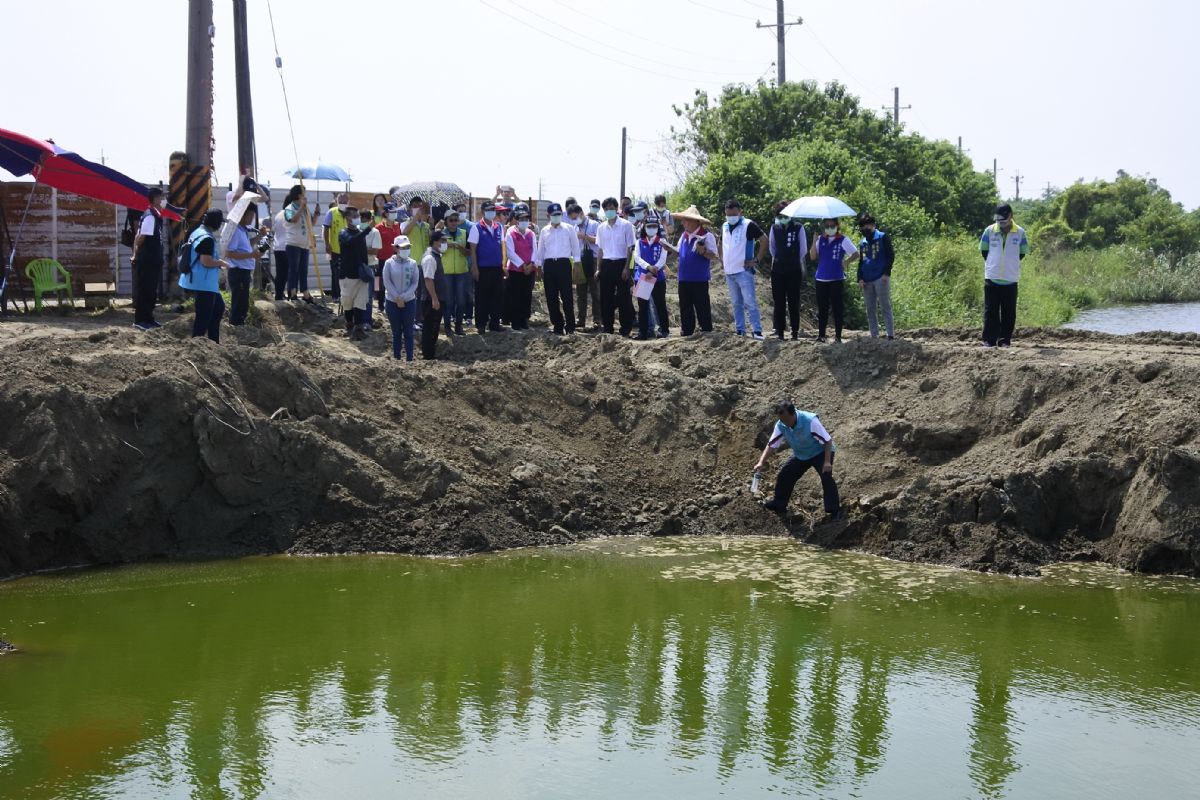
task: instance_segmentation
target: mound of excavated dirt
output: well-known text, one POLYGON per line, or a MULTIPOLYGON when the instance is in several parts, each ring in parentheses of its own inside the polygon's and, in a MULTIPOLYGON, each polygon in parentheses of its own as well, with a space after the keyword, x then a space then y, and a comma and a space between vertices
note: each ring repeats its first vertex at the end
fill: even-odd
POLYGON ((724 335, 641 343, 600 336, 553 337, 541 332, 442 339, 441 362, 395 363, 386 332, 351 344, 331 314, 318 308, 258 303, 255 327, 227 329, 222 345, 189 338, 190 316, 172 320, 158 333, 137 334, 119 314, 0 322, 0 576, 71 565, 271 552, 322 553, 373 551, 455 553, 534 544, 563 543, 601 534, 791 534, 827 546, 855 548, 896 558, 1024 574, 1057 559, 1098 559, 1131 569, 1200 575, 1200 420, 1196 408, 1200 347, 1196 336, 1111 337, 1071 331, 1027 331, 1010 350, 981 350, 969 333, 923 330, 905 341, 757 342, 724 335), (812 474, 800 482, 789 523, 761 509, 747 491, 752 466, 772 424, 771 403, 782 395, 819 414, 840 447, 836 470, 848 515, 842 524, 815 524, 820 484, 812 474))

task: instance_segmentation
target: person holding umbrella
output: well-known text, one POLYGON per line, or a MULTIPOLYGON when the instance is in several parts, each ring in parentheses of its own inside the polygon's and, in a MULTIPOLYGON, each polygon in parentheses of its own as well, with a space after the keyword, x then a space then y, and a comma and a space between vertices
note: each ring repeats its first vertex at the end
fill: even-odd
POLYGON ((826 333, 829 314, 832 306, 835 330, 835 341, 841 344, 844 319, 844 286, 846 278, 845 267, 855 263, 860 257, 858 250, 850 239, 841 234, 839 221, 835 218, 827 218, 822 221, 823 233, 815 238, 809 252, 809 258, 818 262, 815 280, 818 314, 819 342, 827 342, 826 333))

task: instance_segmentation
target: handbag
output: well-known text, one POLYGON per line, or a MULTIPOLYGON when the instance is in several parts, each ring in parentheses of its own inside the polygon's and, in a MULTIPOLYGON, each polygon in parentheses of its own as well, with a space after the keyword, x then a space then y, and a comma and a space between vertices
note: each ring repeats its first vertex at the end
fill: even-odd
POLYGON ((361 263, 358 266, 358 279, 372 285, 374 281, 374 272, 367 264, 361 263))

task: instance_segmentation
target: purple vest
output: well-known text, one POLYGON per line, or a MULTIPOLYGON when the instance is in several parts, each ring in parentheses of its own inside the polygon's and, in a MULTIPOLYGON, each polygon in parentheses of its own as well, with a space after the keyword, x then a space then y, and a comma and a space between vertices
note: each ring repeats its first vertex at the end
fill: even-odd
POLYGON ((684 235, 681 239, 679 249, 679 260, 678 281, 709 282, 711 278, 711 267, 708 259, 694 252, 691 245, 693 239, 703 239, 706 231, 702 228, 697 231, 697 235, 692 236, 684 235))
POLYGON ((843 266, 845 254, 842 244, 846 239, 840 233, 831 239, 822 234, 818 240, 818 265, 815 277, 816 281, 838 281, 846 278, 843 266))

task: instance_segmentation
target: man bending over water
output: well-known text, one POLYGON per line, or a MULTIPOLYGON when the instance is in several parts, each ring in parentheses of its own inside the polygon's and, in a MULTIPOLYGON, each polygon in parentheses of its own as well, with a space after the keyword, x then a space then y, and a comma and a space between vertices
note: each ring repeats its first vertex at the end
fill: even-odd
POLYGON ((782 448, 785 444, 791 447, 792 456, 782 467, 777 477, 773 499, 764 503, 763 507, 781 514, 786 513, 790 497, 797 481, 810 468, 817 470, 822 483, 824 508, 831 520, 841 520, 844 515, 840 508, 838 489, 832 474, 833 460, 836 449, 828 432, 814 413, 797 410, 794 404, 788 401, 777 403, 775 410, 778 420, 755 468, 756 472, 763 469, 773 450, 782 448))

